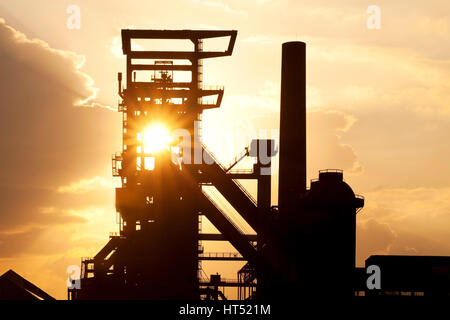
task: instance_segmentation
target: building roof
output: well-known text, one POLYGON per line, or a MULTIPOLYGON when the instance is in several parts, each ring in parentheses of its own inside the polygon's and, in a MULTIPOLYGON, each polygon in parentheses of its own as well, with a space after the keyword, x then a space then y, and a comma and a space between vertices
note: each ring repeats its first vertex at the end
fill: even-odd
POLYGON ((0 276, 0 300, 56 300, 45 292, 12 270, 9 270, 0 276))

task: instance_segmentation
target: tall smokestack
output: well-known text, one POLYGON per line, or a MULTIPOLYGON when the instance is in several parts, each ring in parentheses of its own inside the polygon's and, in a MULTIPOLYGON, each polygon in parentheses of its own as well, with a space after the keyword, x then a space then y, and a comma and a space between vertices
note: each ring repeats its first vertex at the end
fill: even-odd
POLYGON ((282 49, 281 99, 280 110, 279 180, 279 205, 280 213, 283 218, 287 218, 290 214, 289 206, 294 196, 306 192, 306 44, 303 42, 283 42, 282 49))

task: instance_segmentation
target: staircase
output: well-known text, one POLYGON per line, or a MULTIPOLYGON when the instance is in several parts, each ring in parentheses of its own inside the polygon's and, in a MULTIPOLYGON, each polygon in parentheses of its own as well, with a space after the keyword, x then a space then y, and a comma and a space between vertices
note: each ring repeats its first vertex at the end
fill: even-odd
POLYGON ((256 250, 254 246, 249 242, 240 228, 233 222, 228 217, 222 210, 215 205, 213 199, 209 196, 202 190, 203 196, 204 194, 203 209, 204 209, 203 213, 210 221, 225 237, 239 252, 245 259, 251 263, 256 263, 256 250))
POLYGON ((203 172, 208 175, 212 183, 226 199, 254 230, 258 232, 259 228, 257 222, 258 212, 256 200, 251 195, 239 182, 230 178, 226 173, 228 169, 223 166, 216 158, 213 153, 208 150, 205 145, 202 145, 204 153, 204 157, 207 164, 203 164, 203 172))
POLYGON ((96 276, 99 273, 106 274, 110 267, 114 264, 115 258, 117 255, 117 250, 116 250, 121 243, 121 239, 120 236, 111 236, 109 241, 97 254, 93 259, 96 276))

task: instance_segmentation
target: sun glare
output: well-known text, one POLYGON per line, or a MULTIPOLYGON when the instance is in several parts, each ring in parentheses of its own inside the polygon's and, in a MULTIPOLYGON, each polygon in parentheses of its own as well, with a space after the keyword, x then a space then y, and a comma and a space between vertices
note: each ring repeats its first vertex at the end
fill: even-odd
POLYGON ((171 135, 169 131, 164 125, 157 123, 158 124, 153 124, 148 127, 143 131, 142 138, 142 144, 144 149, 144 153, 157 153, 165 148, 169 147, 170 143, 171 143, 172 139, 171 135))

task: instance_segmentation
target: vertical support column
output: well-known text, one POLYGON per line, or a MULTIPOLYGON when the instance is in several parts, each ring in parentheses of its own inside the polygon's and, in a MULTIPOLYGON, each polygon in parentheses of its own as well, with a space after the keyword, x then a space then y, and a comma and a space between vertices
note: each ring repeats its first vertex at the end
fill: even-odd
MULTIPOLYGON (((257 175, 257 202, 258 212, 257 223, 259 230, 263 229, 261 226, 266 220, 271 204, 271 158, 274 153, 273 149, 274 147, 274 140, 268 139, 260 139, 252 141, 250 152, 251 157, 256 155, 254 149, 256 149, 257 162, 255 166, 255 172, 257 175)), ((257 265, 252 267, 255 269, 257 280, 257 284, 256 288, 257 292, 260 292, 265 284, 265 278, 262 271, 263 263, 262 249, 264 244, 267 244, 268 239, 260 232, 257 233, 257 265)), ((253 288, 249 287, 249 295, 253 288)))
POLYGON ((199 71, 199 57, 200 45, 199 47, 200 40, 196 38, 191 39, 194 45, 194 57, 191 61, 192 67, 191 86, 190 91, 190 103, 191 113, 192 127, 188 129, 191 135, 191 153, 190 155, 191 163, 195 161, 195 156, 196 152, 195 148, 201 148, 201 141, 195 141, 198 139, 197 130, 198 125, 195 125, 195 121, 197 120, 198 102, 198 93, 199 71))
POLYGON ((258 175, 257 196, 257 204, 260 215, 268 212, 270 208, 271 204, 271 157, 273 154, 273 140, 267 139, 256 139, 257 151, 257 170, 256 174, 258 175))
POLYGON ((290 203, 292 198, 306 192, 306 58, 306 44, 303 42, 287 42, 282 45, 281 99, 280 112, 280 143, 279 150, 280 154, 279 163, 279 202, 280 218, 286 223, 291 219, 293 213, 290 209, 290 203))
POLYGON ((126 59, 127 59, 126 77, 126 78, 127 84, 126 82, 127 89, 131 87, 132 78, 132 74, 131 59, 130 55, 127 55, 126 59))

